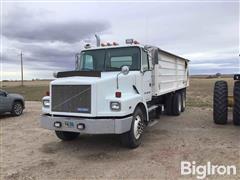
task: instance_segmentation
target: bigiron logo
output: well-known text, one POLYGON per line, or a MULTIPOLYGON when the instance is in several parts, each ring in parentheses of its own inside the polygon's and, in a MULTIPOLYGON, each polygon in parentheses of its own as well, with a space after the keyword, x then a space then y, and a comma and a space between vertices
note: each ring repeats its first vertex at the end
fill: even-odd
POLYGON ((236 175, 237 173, 237 169, 235 165, 214 165, 210 162, 206 162, 208 163, 204 165, 196 165, 196 162, 194 161, 190 162, 186 161, 181 161, 181 175, 192 175, 196 176, 197 179, 203 179, 207 177, 205 176, 218 175, 236 175))

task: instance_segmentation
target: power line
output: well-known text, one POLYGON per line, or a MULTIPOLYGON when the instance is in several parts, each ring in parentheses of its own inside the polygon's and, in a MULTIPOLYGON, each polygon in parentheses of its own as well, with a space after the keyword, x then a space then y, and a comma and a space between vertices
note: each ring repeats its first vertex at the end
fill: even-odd
POLYGON ((23 55, 22 50, 20 55, 21 59, 21 86, 23 86, 23 55))

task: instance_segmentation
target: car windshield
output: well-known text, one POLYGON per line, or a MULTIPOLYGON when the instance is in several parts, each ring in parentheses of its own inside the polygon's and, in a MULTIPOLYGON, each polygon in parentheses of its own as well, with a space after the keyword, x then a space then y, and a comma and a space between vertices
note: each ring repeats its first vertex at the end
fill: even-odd
POLYGON ((126 66, 128 66, 130 70, 140 70, 140 48, 136 47, 123 47, 121 48, 110 48, 106 49, 90 50, 86 50, 81 52, 80 57, 77 63, 76 68, 77 71, 120 71, 122 66, 128 65, 126 66))

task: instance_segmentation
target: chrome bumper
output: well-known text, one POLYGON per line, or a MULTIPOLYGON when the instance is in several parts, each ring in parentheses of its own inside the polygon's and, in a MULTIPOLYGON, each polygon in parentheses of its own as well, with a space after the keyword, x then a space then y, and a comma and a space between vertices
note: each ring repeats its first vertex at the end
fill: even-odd
POLYGON ((73 117, 55 117, 47 115, 41 115, 40 122, 40 126, 43 128, 51 130, 64 131, 77 132, 85 134, 121 134, 126 132, 130 130, 132 121, 132 116, 119 119, 120 118, 114 119, 115 118, 109 119, 110 118, 104 119, 88 119, 73 117), (61 127, 55 127, 54 124, 55 122, 59 122, 61 123, 61 127), (78 129, 77 126, 79 124, 84 124, 84 129, 78 129), (69 127, 69 122, 71 122, 71 127, 69 127))

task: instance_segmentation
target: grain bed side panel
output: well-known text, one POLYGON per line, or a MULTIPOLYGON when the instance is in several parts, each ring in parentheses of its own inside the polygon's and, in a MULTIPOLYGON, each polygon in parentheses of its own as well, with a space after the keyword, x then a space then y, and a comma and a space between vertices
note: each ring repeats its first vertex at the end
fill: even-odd
POLYGON ((188 65, 185 63, 189 63, 183 59, 173 56, 160 52, 159 51, 158 60, 158 64, 156 64, 154 68, 155 73, 155 81, 154 85, 155 85, 154 91, 155 89, 154 95, 158 96, 184 88, 188 86, 188 65))

